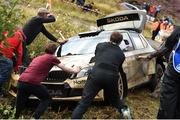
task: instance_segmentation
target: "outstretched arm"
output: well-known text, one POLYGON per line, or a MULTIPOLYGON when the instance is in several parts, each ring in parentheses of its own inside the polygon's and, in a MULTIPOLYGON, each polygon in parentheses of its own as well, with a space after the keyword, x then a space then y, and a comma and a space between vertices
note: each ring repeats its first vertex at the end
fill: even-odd
POLYGON ((49 39, 52 41, 57 42, 59 40, 57 38, 52 35, 52 34, 48 32, 44 26, 43 24, 42 31, 41 32, 49 39))
POLYGON ((76 67, 70 67, 72 68, 68 67, 67 67, 63 64, 61 63, 56 66, 60 68, 63 70, 63 71, 71 73, 76 73, 80 72, 80 67, 74 66, 76 67))
POLYGON ((155 52, 147 56, 146 58, 150 59, 154 57, 159 57, 164 56, 167 52, 172 51, 174 47, 178 41, 180 37, 180 27, 176 27, 175 29, 167 39, 163 46, 158 50, 155 52))

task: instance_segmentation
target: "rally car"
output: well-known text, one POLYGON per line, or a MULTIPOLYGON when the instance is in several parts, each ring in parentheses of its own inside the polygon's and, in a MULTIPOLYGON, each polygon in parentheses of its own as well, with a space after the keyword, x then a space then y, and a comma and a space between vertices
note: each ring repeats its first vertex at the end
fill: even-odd
MULTIPOLYGON (((123 36, 123 40, 121 44, 120 43, 120 48, 123 50, 126 57, 125 61, 123 65, 124 70, 127 76, 127 81, 122 80, 120 76, 119 81, 119 91, 121 98, 126 96, 128 89, 138 86, 144 83, 148 83, 153 89, 160 78, 163 70, 160 64, 156 58, 150 60, 146 60, 138 59, 138 55, 145 55, 154 52, 155 50, 150 44, 148 40, 141 34, 144 29, 146 21, 146 12, 139 10, 129 10, 127 11, 123 11, 116 13, 111 14, 103 18, 97 20, 97 25, 99 28, 97 31, 93 31, 81 33, 70 38, 68 40, 63 46, 59 46, 55 54, 60 60, 63 63, 67 66, 81 66, 82 70, 79 73, 75 74, 68 73, 63 71, 59 68, 55 66, 50 70, 49 74, 46 79, 41 83, 46 86, 54 101, 55 100, 80 100, 81 98, 82 92, 88 76, 94 64, 94 59, 93 61, 94 53, 97 44, 102 42, 109 41, 111 33, 114 31, 120 32, 123 36)), ((11 95, 16 96, 17 89, 16 91, 18 75, 13 75, 11 82, 10 91, 11 95)), ((104 100, 103 90, 101 90, 94 99, 97 100, 104 100)), ((33 95, 29 98, 35 98, 33 95)))

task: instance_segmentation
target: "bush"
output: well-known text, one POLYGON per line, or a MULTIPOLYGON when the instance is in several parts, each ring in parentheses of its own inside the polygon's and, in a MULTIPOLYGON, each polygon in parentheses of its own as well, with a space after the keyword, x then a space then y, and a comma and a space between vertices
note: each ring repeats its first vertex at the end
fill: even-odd
POLYGON ((9 35, 7 36, 11 36, 13 35, 13 31, 16 26, 17 26, 20 21, 21 18, 23 17, 22 10, 17 7, 17 4, 18 6, 20 0, 1 0, 0 3, 0 22, 1 20, 0 29, 0 41, 5 40, 5 38, 3 34, 4 31, 9 31, 9 35))

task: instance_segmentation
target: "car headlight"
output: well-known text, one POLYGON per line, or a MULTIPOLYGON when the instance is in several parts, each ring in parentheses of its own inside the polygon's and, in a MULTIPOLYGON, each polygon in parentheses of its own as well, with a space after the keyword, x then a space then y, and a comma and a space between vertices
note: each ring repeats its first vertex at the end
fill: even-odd
POLYGON ((91 67, 87 67, 82 69, 79 73, 77 73, 76 77, 78 78, 88 76, 90 73, 92 69, 92 65, 91 67))

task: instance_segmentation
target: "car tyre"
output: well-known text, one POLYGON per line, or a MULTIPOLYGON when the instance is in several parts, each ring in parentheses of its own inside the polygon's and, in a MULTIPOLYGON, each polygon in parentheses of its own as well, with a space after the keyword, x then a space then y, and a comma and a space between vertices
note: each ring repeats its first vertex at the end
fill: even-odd
MULTIPOLYGON (((118 81, 118 86, 120 98, 121 99, 125 98, 127 96, 128 90, 127 81, 122 79, 121 76, 118 81)), ((104 101, 105 105, 109 105, 110 104, 107 97, 104 95, 104 101)))
POLYGON ((156 73, 152 75, 151 79, 150 80, 150 88, 151 92, 154 92, 157 87, 158 84, 160 84, 160 81, 162 76, 164 72, 164 71, 163 67, 159 64, 156 64, 156 73))
POLYGON ((120 76, 118 83, 119 94, 121 99, 126 97, 128 92, 128 90, 127 81, 122 79, 120 76))

